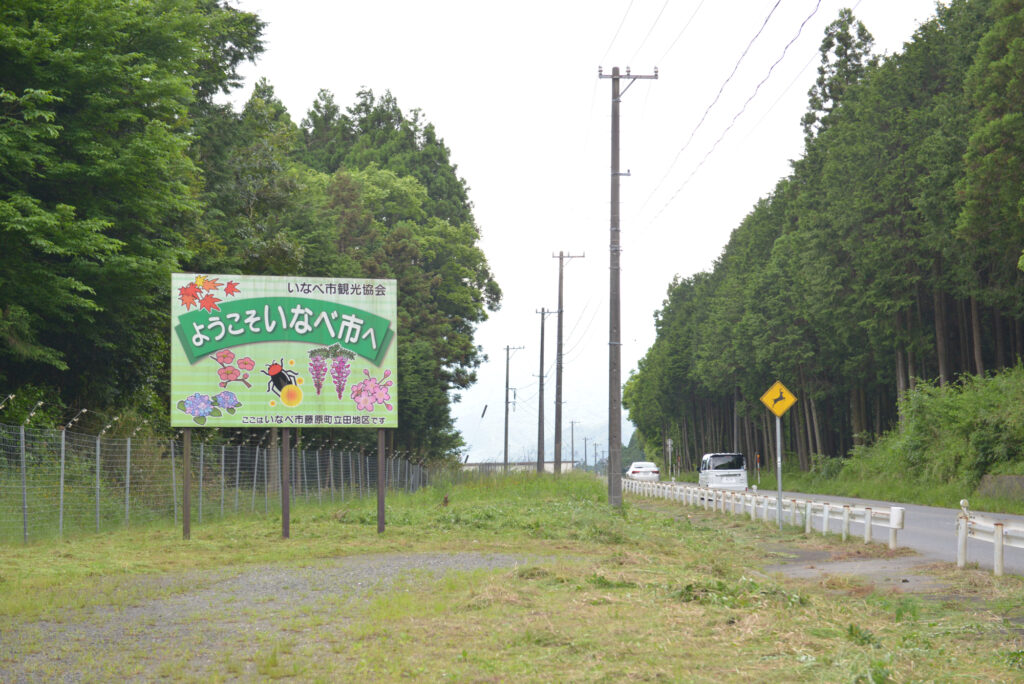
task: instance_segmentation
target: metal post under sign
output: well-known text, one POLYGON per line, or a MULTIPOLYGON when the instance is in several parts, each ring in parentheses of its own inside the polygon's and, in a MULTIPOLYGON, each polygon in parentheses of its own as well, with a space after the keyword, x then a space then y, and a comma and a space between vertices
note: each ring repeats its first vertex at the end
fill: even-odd
POLYGON ((781 417, 796 403, 797 399, 780 381, 776 381, 760 398, 761 402, 776 416, 777 472, 777 518, 779 529, 782 530, 782 480, 781 476, 782 464, 782 440, 781 417))

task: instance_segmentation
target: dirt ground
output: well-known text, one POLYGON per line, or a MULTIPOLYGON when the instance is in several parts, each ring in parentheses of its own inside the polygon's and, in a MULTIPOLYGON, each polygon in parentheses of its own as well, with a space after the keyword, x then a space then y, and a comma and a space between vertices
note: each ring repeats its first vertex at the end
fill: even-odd
POLYGON ((908 549, 899 548, 894 551, 871 549, 862 553, 847 550, 805 549, 780 544, 772 546, 768 551, 779 557, 780 562, 765 566, 764 571, 767 575, 780 574, 786 577, 817 581, 825 584, 829 578, 843 578, 857 582, 869 590, 894 593, 941 594, 950 590, 950 586, 938 578, 935 572, 937 566, 934 561, 923 557, 908 549))

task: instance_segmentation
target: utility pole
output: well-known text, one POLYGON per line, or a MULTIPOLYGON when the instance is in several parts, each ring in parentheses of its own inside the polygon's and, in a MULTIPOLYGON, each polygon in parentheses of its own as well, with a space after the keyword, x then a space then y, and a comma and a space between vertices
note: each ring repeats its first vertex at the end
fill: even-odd
POLYGON ((586 470, 587 464, 587 443, 588 439, 589 438, 585 437, 583 438, 584 442, 584 451, 583 466, 584 470, 586 470))
POLYGON ((510 351, 523 349, 523 347, 514 347, 506 346, 506 366, 505 389, 504 433, 504 472, 508 473, 508 428, 509 406, 509 371, 510 351))
POLYGON ((611 75, 605 75, 599 66, 599 77, 612 79, 611 164, 610 239, 610 309, 609 332, 609 408, 608 431, 608 486, 609 504, 619 509, 622 503, 621 478, 621 341, 620 318, 620 242, 619 173, 619 106, 621 97, 637 79, 658 79, 658 72, 656 67, 653 75, 631 75, 629 67, 622 76, 618 67, 614 67, 611 75), (630 82, 620 91, 620 79, 626 79, 630 82))
POLYGON ((540 353, 539 385, 538 414, 538 436, 537 459, 537 472, 540 473, 544 472, 544 365, 544 324, 546 317, 552 313, 544 308, 537 312, 541 315, 540 353))
POLYGON ((575 470, 575 461, 574 438, 574 426, 580 422, 574 420, 570 421, 571 431, 571 457, 572 469, 575 470))
POLYGON ((561 441, 562 409, 563 327, 563 299, 564 259, 583 258, 586 254, 576 255, 565 255, 561 250, 557 256, 551 255, 559 260, 558 301, 557 322, 556 380, 555 412, 554 459, 554 472, 557 474, 561 472, 561 441))

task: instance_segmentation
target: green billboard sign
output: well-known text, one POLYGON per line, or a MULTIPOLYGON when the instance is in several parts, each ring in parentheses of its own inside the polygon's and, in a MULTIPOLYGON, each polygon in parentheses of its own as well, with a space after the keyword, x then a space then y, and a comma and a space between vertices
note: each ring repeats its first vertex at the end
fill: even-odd
POLYGON ((171 425, 178 427, 204 426, 217 427, 397 427, 397 283, 391 280, 226 275, 172 274, 171 285, 171 425))

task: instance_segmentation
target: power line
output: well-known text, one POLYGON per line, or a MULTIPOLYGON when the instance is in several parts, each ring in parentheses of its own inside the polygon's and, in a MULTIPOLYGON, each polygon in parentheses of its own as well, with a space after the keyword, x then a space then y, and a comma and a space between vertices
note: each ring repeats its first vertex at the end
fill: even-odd
POLYGON ((670 0, 666 0, 662 7, 641 43, 630 59, 631 62, 635 60, 640 51, 643 48, 653 31, 669 3, 670 0))
POLYGON ((657 60, 657 63, 664 63, 665 59, 685 33, 690 24, 703 5, 705 0, 701 0, 697 7, 682 28, 679 33, 659 60, 657 60))
POLYGON ((686 142, 675 156, 664 175, 641 206, 640 211, 644 209, 666 180, 682 154, 686 151, 703 124, 711 110, 719 100, 724 90, 735 74, 754 43, 761 34, 781 2, 781 0, 777 0, 763 22, 760 28, 749 42, 737 61, 728 77, 724 80, 712 102, 708 105, 699 121, 691 132, 686 142))
POLYGON ((814 8, 800 25, 796 34, 785 46, 781 54, 771 66, 765 76, 756 86, 753 92, 745 101, 742 106, 708 151, 682 184, 652 219, 652 222, 656 220, 684 189, 708 159, 744 112, 749 104, 757 95, 760 89, 770 78, 776 66, 778 66, 785 57, 788 50, 799 37, 806 24, 810 21, 820 8, 821 0, 818 1, 814 8))
POLYGON ((599 61, 599 62, 603 63, 615 42, 624 24, 632 6, 633 0, 630 1, 615 33, 604 54, 599 61))

